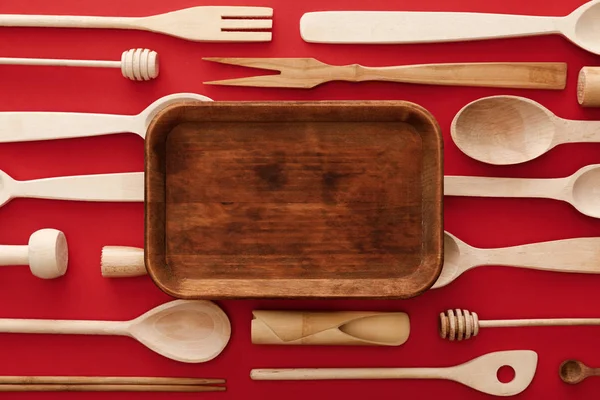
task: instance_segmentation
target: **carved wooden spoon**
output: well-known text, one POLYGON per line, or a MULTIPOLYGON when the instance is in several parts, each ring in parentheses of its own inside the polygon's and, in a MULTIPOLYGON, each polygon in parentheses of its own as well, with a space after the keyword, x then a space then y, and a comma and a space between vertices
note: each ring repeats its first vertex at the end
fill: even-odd
POLYGON ((566 383, 573 384, 577 384, 581 382, 585 379, 592 376, 600 376, 600 368, 593 368, 589 367, 582 362, 578 360, 567 360, 560 364, 559 375, 562 380, 566 383))
POLYGON ((463 107, 456 115, 451 126, 451 134, 454 141, 465 154, 479 161, 491 164, 502 165, 517 164, 535 159, 560 144, 582 142, 600 142, 600 121, 576 121, 559 118, 540 104, 530 99, 514 96, 492 96, 476 100, 463 107))

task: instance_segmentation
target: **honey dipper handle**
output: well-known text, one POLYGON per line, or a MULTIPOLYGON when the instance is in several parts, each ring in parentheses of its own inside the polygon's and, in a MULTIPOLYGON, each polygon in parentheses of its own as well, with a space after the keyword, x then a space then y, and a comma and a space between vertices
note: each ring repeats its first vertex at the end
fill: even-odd
POLYGON ((542 62, 524 63, 470 63, 413 65, 386 67, 360 67, 355 81, 362 81, 377 80, 410 83, 461 86, 492 87, 509 88, 563 90, 566 84, 567 68, 567 63, 546 63, 542 62))

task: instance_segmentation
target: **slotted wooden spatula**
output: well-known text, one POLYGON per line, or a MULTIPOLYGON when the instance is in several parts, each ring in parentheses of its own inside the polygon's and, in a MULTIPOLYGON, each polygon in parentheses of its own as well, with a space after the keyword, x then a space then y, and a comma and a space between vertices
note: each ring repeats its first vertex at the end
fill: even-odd
POLYGON ((371 81, 384 81, 420 84, 466 86, 563 90, 566 84, 567 64, 558 62, 480 63, 429 64, 380 67, 367 67, 356 64, 340 66, 330 65, 312 58, 210 58, 204 60, 227 64, 279 71, 278 75, 266 75, 226 80, 205 82, 205 84, 218 85, 300 88, 309 89, 326 82, 336 80, 356 82, 371 81))

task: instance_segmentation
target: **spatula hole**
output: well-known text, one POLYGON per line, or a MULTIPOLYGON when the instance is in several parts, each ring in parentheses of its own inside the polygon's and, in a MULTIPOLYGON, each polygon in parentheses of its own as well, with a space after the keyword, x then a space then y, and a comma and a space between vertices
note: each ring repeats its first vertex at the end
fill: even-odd
POLYGON ((515 370, 510 366, 506 365, 501 367, 500 367, 497 372, 497 377, 500 382, 504 383, 508 383, 512 381, 515 377, 515 370))

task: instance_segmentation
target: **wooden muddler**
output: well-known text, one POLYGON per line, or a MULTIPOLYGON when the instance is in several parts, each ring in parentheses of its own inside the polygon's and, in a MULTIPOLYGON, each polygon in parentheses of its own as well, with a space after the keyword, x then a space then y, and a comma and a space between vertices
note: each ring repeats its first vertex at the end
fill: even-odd
POLYGON ((578 103, 585 107, 600 107, 600 67, 583 67, 580 71, 578 78, 577 95, 578 103))
POLYGON ((251 329, 252 343, 257 344, 286 345, 346 345, 381 346, 397 346, 403 344, 408 339, 410 331, 410 323, 408 315, 402 312, 366 312, 344 311, 329 312, 293 311, 277 311, 255 310, 253 314, 251 329))

